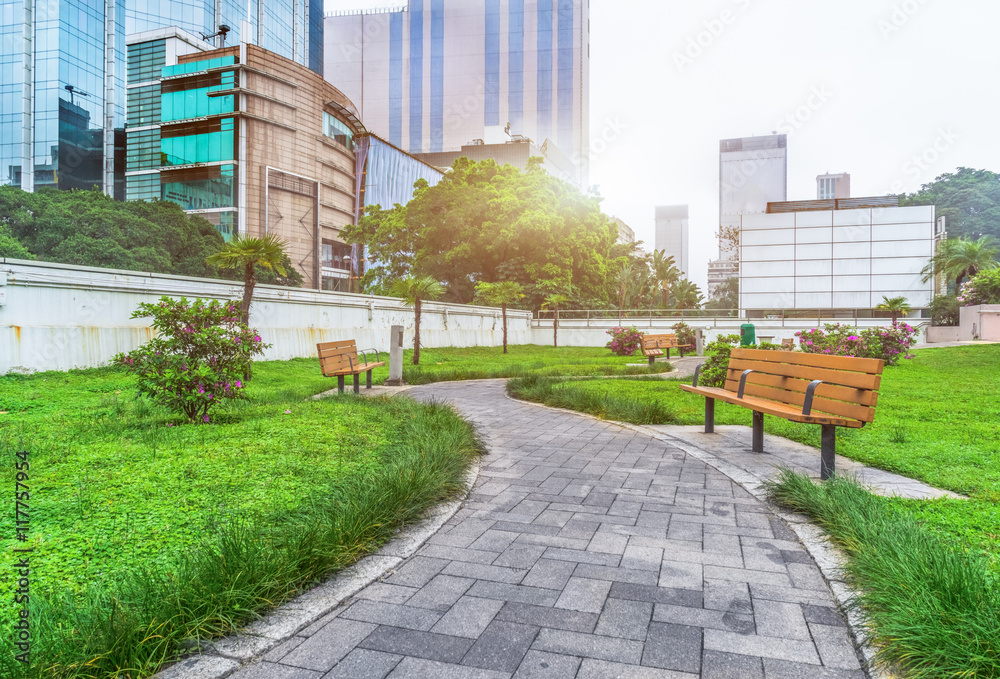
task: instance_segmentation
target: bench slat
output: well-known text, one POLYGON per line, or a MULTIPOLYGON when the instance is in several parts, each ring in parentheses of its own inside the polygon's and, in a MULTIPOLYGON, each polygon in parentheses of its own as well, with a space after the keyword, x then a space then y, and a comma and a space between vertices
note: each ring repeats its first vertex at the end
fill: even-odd
POLYGON ((884 361, 877 359, 850 357, 802 352, 784 353, 778 353, 768 350, 736 348, 732 350, 731 357, 808 366, 873 374, 881 374, 884 368, 884 361))
POLYGON ((828 424, 853 428, 860 428, 865 422, 861 420, 818 413, 814 413, 810 415, 801 415, 801 409, 797 410, 793 407, 753 397, 746 396, 742 399, 737 398, 735 393, 724 389, 708 387, 694 387, 690 385, 680 384, 682 390, 715 399, 741 406, 760 412, 780 417, 791 421, 814 424, 828 424))
MULTIPOLYGON (((816 392, 817 397, 821 394, 827 398, 855 403, 865 406, 873 406, 878 393, 870 390, 825 383, 816 392)), ((756 372, 749 374, 746 385, 748 391, 752 385, 761 385, 798 392, 804 395, 811 380, 806 378, 793 377, 756 372)), ((726 388, 736 391, 743 371, 733 368, 727 372, 726 388)))
MULTIPOLYGON (((812 412, 833 415, 868 422, 874 421, 874 409, 863 405, 825 398, 821 394, 827 385, 818 385, 812 404, 812 412)), ((761 398, 786 404, 795 408, 800 412, 805 399, 805 394, 762 385, 752 385, 748 382, 744 394, 745 398, 750 397, 761 398)), ((727 382, 726 390, 731 392, 738 388, 738 382, 727 382)))
POLYGON ((343 368, 329 372, 324 369, 324 376, 346 375, 366 372, 371 369, 385 365, 385 362, 368 362, 370 363, 354 364, 354 369, 352 370, 345 364, 343 368))
MULTIPOLYGON (((822 380, 826 382, 859 389, 879 390, 881 375, 864 372, 852 372, 841 370, 765 360, 756 360, 734 357, 729 360, 729 368, 741 371, 749 369, 768 374, 774 374, 800 378, 808 380, 822 380)), ((779 352, 763 351, 783 357, 789 356, 789 352, 779 352)))

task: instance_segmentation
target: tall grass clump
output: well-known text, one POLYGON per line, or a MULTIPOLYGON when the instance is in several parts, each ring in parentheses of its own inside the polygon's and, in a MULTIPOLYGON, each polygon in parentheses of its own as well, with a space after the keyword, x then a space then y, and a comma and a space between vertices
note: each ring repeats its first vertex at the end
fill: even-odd
POLYGON ((507 393, 515 398, 539 403, 553 407, 567 409, 591 414, 604 419, 628 422, 636 424, 668 424, 677 423, 678 417, 660 401, 599 393, 575 387, 574 383, 534 374, 529 374, 522 377, 507 380, 507 393))
POLYGON ((784 469, 776 480, 765 485, 771 499, 788 508, 809 515, 822 526, 849 557, 844 574, 859 593, 857 601, 867 619, 878 662, 903 668, 905 676, 920 679, 944 677, 1000 677, 1000 584, 983 556, 953 548, 910 518, 891 508, 886 500, 867 492, 856 480, 838 477, 818 486, 807 477, 784 469))
POLYGON ((336 479, 288 511, 270 515, 244 513, 221 517, 204 539, 160 566, 127 573, 114 582, 95 584, 81 594, 58 592, 32 596, 33 643, 31 667, 13 661, 13 650, 0 641, 0 676, 28 679, 98 678, 135 679, 148 676, 209 640, 231 632, 386 543, 402 526, 420 520, 431 507, 462 492, 465 472, 474 458, 485 450, 474 430, 447 406, 399 399, 381 399, 359 406, 389 408, 403 430, 398 443, 385 449, 382 462, 359 474, 336 479))

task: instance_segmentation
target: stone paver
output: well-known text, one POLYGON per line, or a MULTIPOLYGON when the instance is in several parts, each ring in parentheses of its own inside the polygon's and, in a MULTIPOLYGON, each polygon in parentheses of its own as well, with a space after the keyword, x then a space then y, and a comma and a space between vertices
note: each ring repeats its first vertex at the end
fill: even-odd
POLYGON ((865 676, 835 600, 800 541, 770 509, 717 469, 653 433, 506 399, 502 380, 412 387, 410 397, 449 401, 478 427, 489 448, 476 485, 462 508, 409 559, 346 601, 320 624, 310 625, 259 661, 230 675, 238 679, 258 677, 418 677, 475 679, 632 677, 636 678, 865 676))

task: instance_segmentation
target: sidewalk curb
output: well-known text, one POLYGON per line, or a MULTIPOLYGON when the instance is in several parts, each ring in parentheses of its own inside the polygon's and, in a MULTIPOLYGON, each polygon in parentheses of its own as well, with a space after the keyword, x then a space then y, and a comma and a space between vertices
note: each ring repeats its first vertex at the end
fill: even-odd
POLYGON ((288 601, 248 626, 239 634, 228 636, 202 647, 203 653, 180 660, 154 675, 153 679, 222 679, 259 659, 277 646, 289 640, 303 629, 322 622, 346 600, 373 582, 383 577, 412 555, 433 535, 458 512, 472 491, 481 469, 481 458, 475 460, 466 474, 464 494, 457 499, 432 509, 423 521, 401 530, 399 535, 373 554, 363 558, 322 584, 288 601))

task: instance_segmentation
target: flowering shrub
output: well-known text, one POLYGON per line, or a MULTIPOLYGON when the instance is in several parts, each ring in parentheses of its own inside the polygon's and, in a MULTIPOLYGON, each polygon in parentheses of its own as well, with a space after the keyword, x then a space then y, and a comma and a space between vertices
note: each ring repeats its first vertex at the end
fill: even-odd
POLYGON ((183 413, 190 422, 209 422, 209 409, 226 399, 243 398, 253 357, 261 355, 267 346, 256 332, 239 322, 239 305, 234 302, 175 300, 163 296, 158 303, 142 303, 131 318, 152 317, 157 336, 131 353, 115 355, 114 362, 140 377, 139 391, 176 412, 183 413))
POLYGON ((958 302, 963 306, 972 306, 984 304, 1000 304, 1000 268, 996 269, 980 271, 963 284, 962 288, 957 297, 958 302))
POLYGON ((720 387, 725 385, 728 364, 732 349, 739 344, 740 336, 735 334, 719 335, 716 340, 706 345, 705 350, 707 357, 699 372, 699 386, 720 387))
POLYGON ((613 354, 621 356, 631 356, 640 347, 642 335, 635 327, 630 326, 626 327, 614 327, 605 332, 613 338, 605 345, 611 350, 613 354))
POLYGON ((853 327, 839 324, 826 324, 822 330, 816 328, 795 333, 799 339, 801 351, 810 353, 883 359, 888 366, 897 364, 900 358, 912 358, 908 351, 916 342, 918 331, 904 322, 897 321, 888 327, 873 327, 857 333, 853 327))
POLYGON ((696 342, 696 337, 695 332, 687 323, 680 321, 672 326, 672 328, 676 334, 676 338, 679 344, 688 344, 694 346, 696 342))

